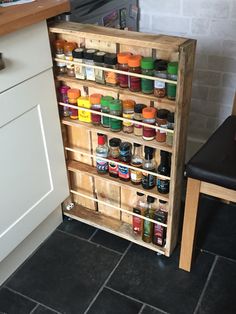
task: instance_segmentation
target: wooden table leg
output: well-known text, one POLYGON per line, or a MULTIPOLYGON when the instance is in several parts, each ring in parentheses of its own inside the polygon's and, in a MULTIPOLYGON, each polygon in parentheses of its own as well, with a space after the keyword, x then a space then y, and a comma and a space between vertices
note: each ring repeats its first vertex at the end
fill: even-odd
POLYGON ((193 250, 195 234, 195 231, 197 215, 199 199, 201 181, 192 178, 188 178, 187 187, 186 199, 184 217, 182 237, 181 246, 180 259, 179 268, 184 269, 182 270, 190 271, 191 269, 193 250))

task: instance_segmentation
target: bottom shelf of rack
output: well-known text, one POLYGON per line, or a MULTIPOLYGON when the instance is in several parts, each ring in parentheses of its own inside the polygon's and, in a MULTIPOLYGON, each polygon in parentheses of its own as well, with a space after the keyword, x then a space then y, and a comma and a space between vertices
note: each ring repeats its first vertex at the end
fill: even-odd
POLYGON ((137 244, 159 253, 161 254, 165 254, 165 248, 160 247, 152 244, 153 243, 148 243, 144 242, 141 238, 133 233, 132 226, 124 222, 107 216, 98 212, 90 210, 80 205, 76 205, 73 209, 64 211, 64 215, 92 226, 108 232, 120 237, 137 244))

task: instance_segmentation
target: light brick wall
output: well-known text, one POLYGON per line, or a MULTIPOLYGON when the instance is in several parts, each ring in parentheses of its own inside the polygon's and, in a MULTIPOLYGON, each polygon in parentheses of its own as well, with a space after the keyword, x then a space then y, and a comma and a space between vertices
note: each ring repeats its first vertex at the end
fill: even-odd
POLYGON ((188 136, 187 159, 200 147, 219 125, 231 112, 232 104, 236 86, 236 0, 139 0, 140 10, 140 31, 147 32, 184 36, 197 39, 197 50, 190 117, 188 136))

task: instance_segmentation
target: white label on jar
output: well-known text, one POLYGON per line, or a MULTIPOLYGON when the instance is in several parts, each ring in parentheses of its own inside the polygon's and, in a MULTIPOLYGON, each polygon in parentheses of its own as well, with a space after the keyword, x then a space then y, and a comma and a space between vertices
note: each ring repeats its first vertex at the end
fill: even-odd
MULTIPOLYGON (((167 129, 167 124, 163 124, 165 125, 160 125, 160 127, 167 129)), ((164 134, 168 133, 163 130, 159 130, 160 133, 166 133, 164 134)))
POLYGON ((95 81, 95 73, 93 68, 88 68, 87 66, 86 71, 86 79, 88 80, 95 81))
MULTIPOLYGON (((133 114, 125 113, 123 113, 123 118, 130 119, 132 120, 133 118, 133 114)), ((133 125, 133 123, 132 122, 124 121, 123 122, 123 126, 127 126, 128 127, 133 125)))
POLYGON ((160 81, 156 80, 154 84, 154 87, 158 89, 164 89, 165 87, 165 82, 160 81))

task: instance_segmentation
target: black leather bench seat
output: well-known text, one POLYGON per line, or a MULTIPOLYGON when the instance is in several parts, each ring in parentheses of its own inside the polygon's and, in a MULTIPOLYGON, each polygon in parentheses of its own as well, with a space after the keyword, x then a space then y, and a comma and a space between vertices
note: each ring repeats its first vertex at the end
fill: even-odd
POLYGON ((224 122, 215 132, 196 154, 194 155, 188 163, 186 168, 187 176, 196 179, 231 189, 236 190, 236 116, 229 116, 224 122))

